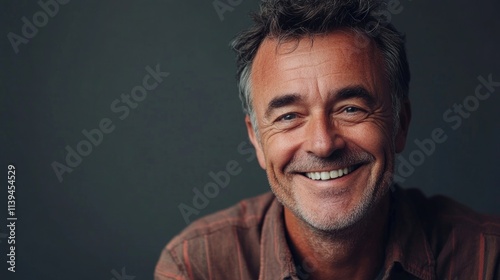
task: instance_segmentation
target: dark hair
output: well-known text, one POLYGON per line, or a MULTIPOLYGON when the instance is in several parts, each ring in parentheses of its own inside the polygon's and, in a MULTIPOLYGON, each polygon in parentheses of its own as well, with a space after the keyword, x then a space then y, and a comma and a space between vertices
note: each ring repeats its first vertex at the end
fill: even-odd
POLYGON ((251 66, 260 45, 267 38, 278 39, 279 42, 328 33, 334 30, 345 28, 353 31, 365 38, 371 38, 382 53, 385 61, 386 75, 392 89, 391 95, 396 118, 399 111, 401 101, 408 97, 408 92, 410 76, 409 68, 406 56, 404 35, 398 32, 385 16, 388 12, 385 2, 373 0, 261 0, 260 12, 253 14, 254 25, 247 30, 239 34, 231 44, 237 55, 237 75, 241 100, 244 112, 249 115, 256 129, 255 115, 253 111, 250 78, 251 66))

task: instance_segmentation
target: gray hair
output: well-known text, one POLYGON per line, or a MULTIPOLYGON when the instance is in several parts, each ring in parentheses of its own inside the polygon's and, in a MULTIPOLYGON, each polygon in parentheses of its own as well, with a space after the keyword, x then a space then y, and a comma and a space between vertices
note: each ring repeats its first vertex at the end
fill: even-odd
MULTIPOLYGON (((399 112, 402 101, 408 98, 410 74, 405 47, 405 38, 383 15, 387 11, 385 2, 374 0, 262 0, 259 13, 253 14, 254 25, 247 30, 239 34, 231 44, 237 56, 237 75, 240 99, 242 103, 244 113, 248 114, 255 130, 258 135, 256 118, 252 103, 251 84, 251 72, 252 64, 260 44, 267 38, 274 38, 281 42, 292 40, 298 40, 304 37, 325 34, 332 31, 344 28, 349 29, 374 41, 383 55, 385 63, 385 73, 391 88, 392 105, 394 113, 394 126, 396 131, 398 126, 399 112)), ((364 48, 360 44, 359 49, 364 48)))

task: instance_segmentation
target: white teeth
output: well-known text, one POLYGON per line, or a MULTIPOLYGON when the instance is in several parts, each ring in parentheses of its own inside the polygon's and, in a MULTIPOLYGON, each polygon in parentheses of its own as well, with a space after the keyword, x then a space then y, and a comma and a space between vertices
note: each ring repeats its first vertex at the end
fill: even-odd
POLYGON ((328 180, 337 178, 346 175, 350 173, 352 169, 351 167, 347 167, 342 169, 329 171, 330 172, 310 172, 306 173, 307 177, 313 180, 328 180))

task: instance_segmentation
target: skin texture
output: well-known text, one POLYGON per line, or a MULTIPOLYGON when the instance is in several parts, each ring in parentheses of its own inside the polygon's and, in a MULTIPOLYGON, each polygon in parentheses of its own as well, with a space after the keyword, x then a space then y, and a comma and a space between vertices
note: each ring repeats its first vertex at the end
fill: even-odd
POLYGON ((249 137, 256 149, 259 163, 266 171, 272 191, 284 206, 285 223, 290 246, 296 262, 306 260, 322 269, 309 269, 310 279, 373 279, 382 265, 385 236, 389 207, 388 191, 391 185, 395 154, 403 150, 410 118, 409 102, 405 101, 401 107, 398 132, 394 130, 390 88, 385 76, 383 56, 374 43, 359 45, 359 35, 347 30, 338 30, 327 34, 283 42, 270 38, 265 39, 259 48, 252 66, 251 78, 253 102, 259 134, 258 138, 247 115, 246 120, 249 137), (347 175, 326 181, 309 179, 305 173, 337 170, 342 168, 349 168, 351 172, 347 175))

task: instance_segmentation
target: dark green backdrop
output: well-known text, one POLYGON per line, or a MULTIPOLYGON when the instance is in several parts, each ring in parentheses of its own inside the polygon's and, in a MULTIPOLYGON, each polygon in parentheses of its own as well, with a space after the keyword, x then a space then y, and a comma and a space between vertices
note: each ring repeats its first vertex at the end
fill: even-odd
MULTIPOLYGON (((181 203, 192 206, 193 188, 201 189, 215 180, 208 173, 224 171, 228 164, 238 165, 227 186, 219 191, 192 219, 232 205, 242 198, 268 191, 266 176, 250 153, 236 88, 234 58, 228 46, 234 35, 249 24, 248 12, 257 8, 257 1, 220 0, 214 3, 227 6, 224 14, 218 15, 213 1, 68 1, 45 19, 40 12, 43 8, 35 1, 6 0, 2 2, 1 51, 1 159, 2 181, 0 212, 0 279, 128 279, 152 279, 153 270, 161 250, 172 237, 187 225, 178 208, 181 203), (104 134, 97 146, 77 164, 59 180, 52 166, 54 162, 66 165, 67 146, 74 150, 85 138, 81 130, 93 131, 104 118, 115 130, 104 134), (7 182, 6 175, 9 162, 16 166, 16 273, 7 273, 7 182), (169 75, 131 108, 119 99, 141 84, 149 66, 153 69, 157 66, 169 75), (35 35, 26 27, 29 38, 23 36, 24 17, 33 24, 33 15, 40 27, 35 35), (13 37, 16 33, 17 54, 10 41, 13 37)), ((500 21, 498 17, 500 2, 494 0, 472 1, 447 1, 400 0, 401 12, 391 15, 391 21, 407 34, 409 58, 413 77, 410 91, 413 108, 413 119, 409 141, 402 159, 410 162, 414 170, 405 169, 403 185, 420 187, 428 194, 443 193, 481 212, 500 214, 500 163, 499 87, 464 118, 454 113, 444 119, 443 114, 454 105, 467 101, 470 108, 475 106, 473 96, 481 75, 500 82, 500 21), (414 140, 428 138, 435 128, 442 128, 448 138, 422 159, 415 153, 411 162, 411 153, 419 149, 414 140)))

